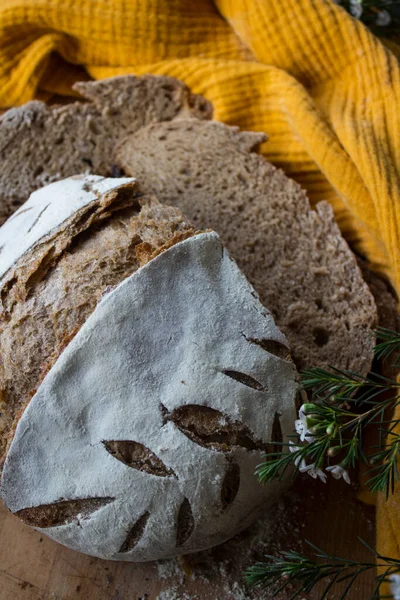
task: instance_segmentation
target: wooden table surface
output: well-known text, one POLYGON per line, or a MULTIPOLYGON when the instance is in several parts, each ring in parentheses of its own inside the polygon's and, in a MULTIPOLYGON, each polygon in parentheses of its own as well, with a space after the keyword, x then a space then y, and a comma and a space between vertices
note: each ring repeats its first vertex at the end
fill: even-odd
MULTIPOLYGON (((246 588, 242 579, 243 569, 262 557, 264 553, 276 554, 279 549, 308 550, 302 540, 306 538, 328 552, 371 561, 374 557, 356 540, 359 535, 370 544, 374 545, 374 509, 361 504, 357 499, 357 486, 349 486, 342 481, 329 480, 326 485, 305 475, 299 477, 279 503, 266 511, 266 517, 257 525, 223 545, 211 550, 169 561, 141 564, 106 561, 89 557, 63 547, 40 533, 24 525, 1 505, 0 510, 0 600, 234 600, 259 599, 268 600, 273 597, 271 590, 256 591, 246 588)), ((349 596, 349 600, 367 600, 373 587, 372 574, 363 578, 349 596)), ((340 594, 332 590, 327 599, 336 600, 340 594)), ((317 600, 318 592, 300 598, 317 600)))

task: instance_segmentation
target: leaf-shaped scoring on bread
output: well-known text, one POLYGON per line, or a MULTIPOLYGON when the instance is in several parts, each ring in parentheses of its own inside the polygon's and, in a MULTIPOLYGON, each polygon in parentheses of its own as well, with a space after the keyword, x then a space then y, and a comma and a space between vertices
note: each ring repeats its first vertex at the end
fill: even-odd
POLYGON ((267 456, 265 458, 266 462, 273 461, 276 457, 276 455, 281 453, 283 449, 282 442, 283 444, 283 434, 280 420, 281 414, 280 412, 276 411, 274 417, 272 427, 269 448, 267 456))
POLYGON ((147 510, 135 523, 129 532, 118 553, 125 553, 131 551, 138 543, 142 537, 147 524, 147 522, 150 516, 150 514, 147 510))
POLYGON ((182 503, 179 509, 177 521, 177 525, 176 544, 177 547, 181 546, 188 540, 192 533, 194 528, 194 519, 192 511, 189 500, 185 498, 182 503))
POLYGON ((41 210, 32 223, 27 231, 27 234, 30 233, 40 220, 42 216, 47 209, 50 205, 50 203, 49 203, 41 210))
POLYGON ((172 421, 181 432, 194 442, 204 447, 224 452, 228 452, 237 447, 241 447, 251 451, 256 450, 266 450, 266 446, 262 441, 255 439, 253 434, 249 428, 244 424, 238 421, 231 420, 227 415, 215 409, 200 405, 191 404, 182 406, 174 410, 170 414, 163 406, 162 409, 165 420, 172 421))
POLYGON ((274 445, 272 450, 274 453, 278 453, 282 451, 282 447, 281 445, 283 441, 283 435, 280 420, 281 413, 275 412, 271 435, 271 441, 274 445))
POLYGON ((127 440, 111 440, 109 441, 103 441, 104 446, 108 452, 118 460, 130 467, 159 477, 176 476, 173 470, 169 468, 148 448, 139 442, 127 440))
POLYGON ((248 341, 259 346, 264 350, 270 354, 274 355, 283 360, 292 361, 289 349, 283 344, 275 340, 264 339, 248 338, 245 336, 248 341))
POLYGON ((31 526, 42 528, 56 527, 68 524, 77 520, 78 524, 80 520, 89 518, 95 512, 101 508, 114 501, 115 497, 97 497, 95 498, 90 498, 70 500, 62 500, 51 504, 47 504, 21 509, 15 513, 22 521, 31 526))
POLYGON ((232 370, 223 370, 222 372, 229 377, 241 383, 242 384, 252 388, 258 391, 265 391, 265 387, 258 381, 251 376, 247 374, 238 371, 232 370))
POLYGON ((239 490, 240 484, 240 469, 238 464, 230 461, 228 464, 227 470, 221 487, 221 503, 223 510, 227 509, 231 505, 235 499, 239 490))

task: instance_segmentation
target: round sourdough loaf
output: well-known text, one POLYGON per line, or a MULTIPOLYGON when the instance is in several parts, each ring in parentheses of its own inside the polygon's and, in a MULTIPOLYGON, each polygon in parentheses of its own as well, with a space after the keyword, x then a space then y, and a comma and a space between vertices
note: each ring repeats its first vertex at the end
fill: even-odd
POLYGON ((142 196, 133 179, 106 179, 95 176, 80 176, 54 183, 36 192, 0 230, 1 365, 0 380, 2 399, 1 423, 3 446, 8 439, 0 490, 6 506, 24 521, 71 548, 106 559, 143 561, 170 557, 211 547, 224 541, 250 524, 283 487, 280 481, 261 487, 253 473, 268 444, 283 442, 292 431, 295 415, 296 373, 285 338, 213 231, 196 232, 176 208, 159 205, 155 198, 142 196))

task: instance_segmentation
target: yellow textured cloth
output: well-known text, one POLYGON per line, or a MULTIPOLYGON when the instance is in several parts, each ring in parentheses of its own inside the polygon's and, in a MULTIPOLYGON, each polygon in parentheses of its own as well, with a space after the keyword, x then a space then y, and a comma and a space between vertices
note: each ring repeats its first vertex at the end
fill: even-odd
MULTIPOLYGON (((117 74, 136 73, 168 74, 183 79, 195 92, 203 94, 214 103, 216 119, 248 129, 268 132, 269 140, 261 149, 265 156, 301 183, 308 190, 312 203, 325 198, 333 204, 340 227, 354 248, 367 257, 375 268, 388 275, 396 289, 400 292, 400 72, 397 58, 361 24, 329 0, 140 0, 2 0, 0 4, 0 106, 5 107, 21 104, 35 97, 47 98, 54 93, 71 95, 71 82, 84 77, 103 78, 117 74)), ((399 557, 400 519, 400 493, 385 505, 379 506, 379 549, 385 554, 399 557)))

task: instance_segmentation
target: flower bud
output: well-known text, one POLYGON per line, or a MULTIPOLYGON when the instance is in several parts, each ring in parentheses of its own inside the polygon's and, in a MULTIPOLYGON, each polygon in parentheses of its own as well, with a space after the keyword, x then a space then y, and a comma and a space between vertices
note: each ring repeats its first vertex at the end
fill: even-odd
POLYGON ((310 434, 314 435, 318 435, 324 433, 325 431, 324 427, 318 424, 312 427, 308 430, 310 434))
POLYGON ((305 414, 308 414, 313 411, 317 409, 318 409, 317 405, 313 403, 306 403, 304 404, 303 404, 301 408, 302 408, 305 414))
POLYGON ((328 449, 327 453, 329 457, 333 457, 337 455, 342 449, 342 447, 340 446, 333 446, 328 449))
POLYGON ((331 423, 326 429, 326 432, 328 436, 332 436, 335 432, 336 431, 336 427, 335 424, 331 423))
POLYGON ((306 417, 307 429, 311 430, 311 429, 319 426, 319 420, 308 416, 306 417))

